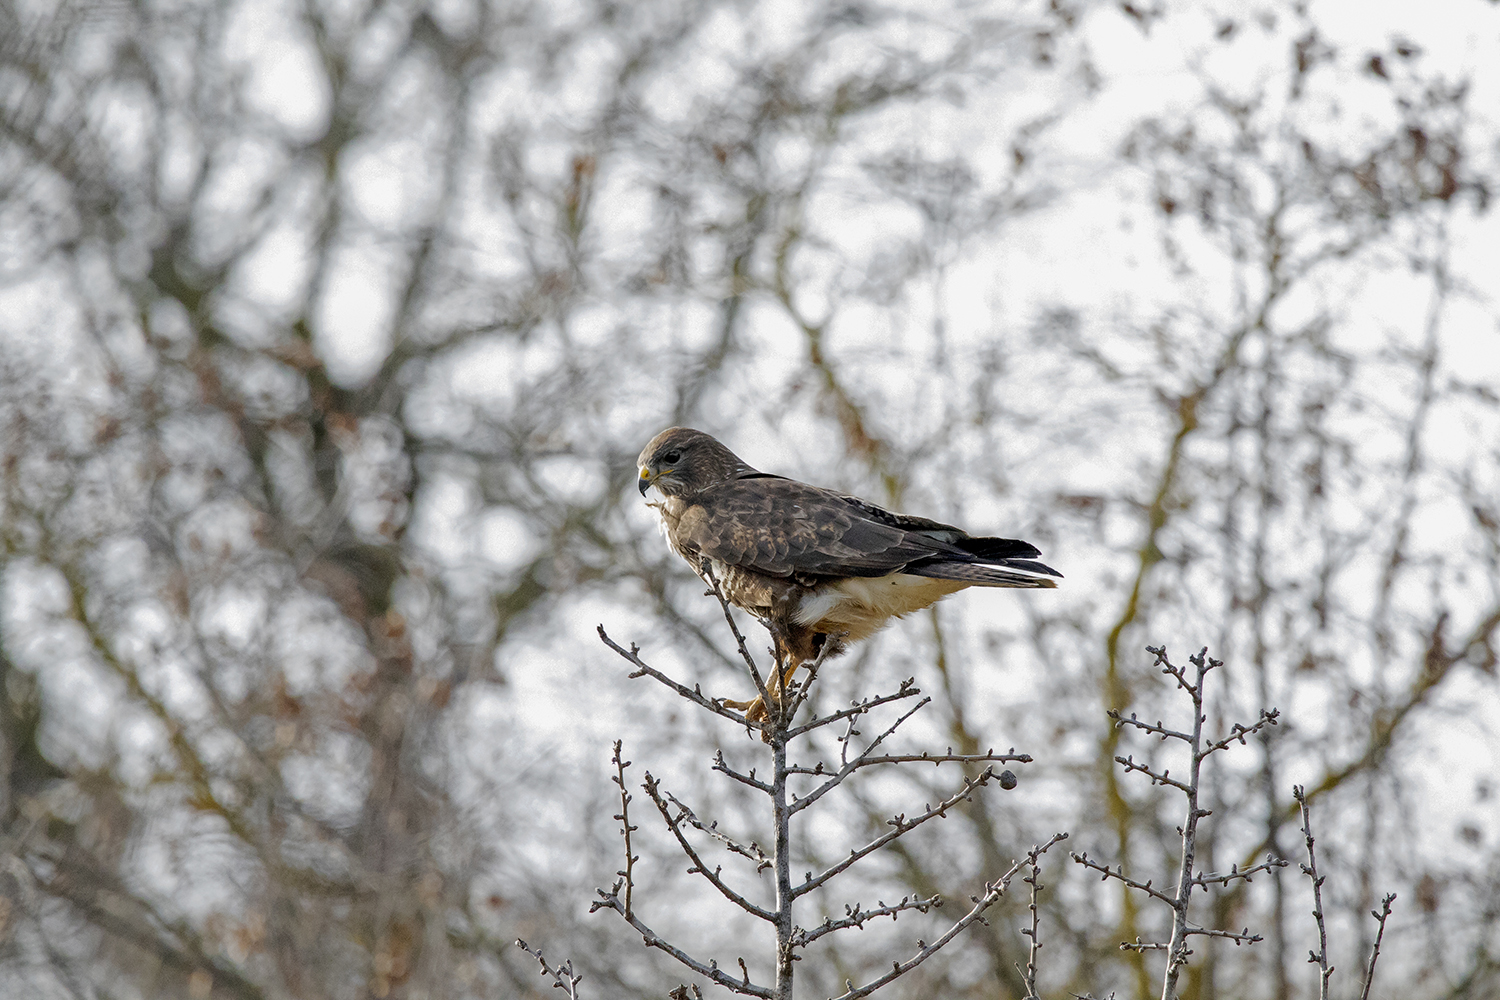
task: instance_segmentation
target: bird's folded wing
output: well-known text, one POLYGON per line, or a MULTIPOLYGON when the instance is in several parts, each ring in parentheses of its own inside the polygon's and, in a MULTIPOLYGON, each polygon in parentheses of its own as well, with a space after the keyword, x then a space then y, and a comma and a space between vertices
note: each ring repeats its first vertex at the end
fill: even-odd
MULTIPOLYGON (((904 517, 852 498, 787 479, 763 475, 721 483, 697 495, 676 526, 677 544, 729 565, 779 577, 802 575, 821 577, 884 576, 915 562, 935 559, 968 562, 986 558, 990 553, 965 550, 964 542, 1000 543, 1002 539, 970 539, 959 529, 924 519, 904 517)), ((1014 556, 1036 555, 1036 550, 1025 543, 1013 543, 1023 548, 1007 552, 1014 556)))

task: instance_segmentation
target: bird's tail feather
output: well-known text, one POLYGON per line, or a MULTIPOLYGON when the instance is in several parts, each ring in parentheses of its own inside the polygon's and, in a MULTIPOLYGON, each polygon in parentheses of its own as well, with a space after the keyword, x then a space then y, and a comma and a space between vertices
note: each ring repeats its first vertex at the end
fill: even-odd
POLYGON ((954 546, 982 560, 1011 565, 1011 560, 1022 559, 1031 559, 1042 554, 1035 546, 1022 540, 993 537, 963 537, 950 541, 954 546))
POLYGON ((999 565, 947 561, 908 566, 904 572, 930 578, 953 580, 979 586, 1018 588, 1054 588, 1058 585, 1052 577, 1061 577, 1060 573, 1039 562, 1017 559, 999 565))

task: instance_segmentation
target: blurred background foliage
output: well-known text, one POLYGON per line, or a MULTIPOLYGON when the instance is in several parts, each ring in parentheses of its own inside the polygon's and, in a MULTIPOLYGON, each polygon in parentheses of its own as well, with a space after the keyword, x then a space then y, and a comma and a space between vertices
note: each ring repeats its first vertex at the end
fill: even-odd
MULTIPOLYGON (((1209 870, 1301 849, 1290 786, 1305 783, 1317 808, 1338 987, 1352 991, 1377 899, 1398 890, 1377 996, 1500 996, 1500 817, 1494 796, 1500 603, 1500 364, 1492 194, 1500 180, 1495 4, 1449 2, 1422 15, 1350 2, 925 4, 720 2, 6 0, 0 15, 0 989, 5 997, 523 997, 551 992, 513 937, 575 960, 591 997, 662 997, 682 974, 586 903, 619 865, 607 764, 615 737, 708 815, 757 831, 706 767, 714 748, 748 761, 758 748, 632 681, 592 633, 600 621, 661 667, 720 696, 748 696, 714 604, 664 544, 633 489, 635 453, 661 427, 685 423, 717 434, 752 464, 982 531, 1032 539, 1068 577, 1056 594, 968 593, 897 626, 825 671, 824 704, 915 678, 936 700, 913 747, 1013 747, 1035 755, 1018 789, 979 800, 818 905, 918 891, 962 898, 1056 829, 1142 878, 1164 878, 1177 848, 1173 801, 1119 776, 1110 758, 1130 751, 1103 712, 1181 713, 1142 646, 1208 647, 1226 662, 1210 728, 1277 706, 1284 723, 1214 769, 1199 861, 1209 870)), ((1056 858, 1044 877, 1042 993, 1147 996, 1159 961, 1116 948, 1170 921, 1056 858)), ((1307 886, 1294 867, 1209 903, 1213 926, 1259 930, 1261 945, 1197 947, 1187 997, 1315 996, 1307 886)), ((699 953, 767 966, 763 943, 687 879, 664 834, 640 834, 637 906, 699 953)), ((1014 901, 891 996, 1020 997, 1024 900, 1014 901)), ((795 845, 812 866, 944 786, 926 772, 841 801, 795 845)), ((926 928, 907 918, 831 945, 799 971, 809 996, 888 963, 926 928)))

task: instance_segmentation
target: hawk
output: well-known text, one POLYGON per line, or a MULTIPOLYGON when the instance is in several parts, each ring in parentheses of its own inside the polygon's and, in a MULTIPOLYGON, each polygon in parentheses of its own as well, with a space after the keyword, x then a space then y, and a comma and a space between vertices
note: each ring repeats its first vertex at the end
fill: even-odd
MULTIPOLYGON (((656 507, 667 543, 707 581, 711 572, 726 600, 763 621, 774 638, 779 669, 773 671, 766 690, 775 700, 800 664, 815 660, 829 642, 828 657, 883 628, 892 619, 928 607, 941 598, 967 587, 1054 588, 1061 573, 1036 560, 1040 550, 1024 540, 972 536, 959 528, 928 519, 889 511, 859 498, 755 470, 708 433, 674 426, 653 437, 638 457, 639 488, 643 497, 653 485, 663 498, 656 507)), ((755 722, 767 716, 759 698, 747 703, 726 702, 755 722)))

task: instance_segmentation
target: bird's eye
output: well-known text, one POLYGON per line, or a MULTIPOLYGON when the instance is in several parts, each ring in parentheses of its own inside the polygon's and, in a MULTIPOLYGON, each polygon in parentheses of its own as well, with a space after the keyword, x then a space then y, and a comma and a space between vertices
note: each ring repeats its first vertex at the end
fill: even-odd
POLYGON ((681 452, 675 450, 662 455, 662 461, 667 464, 676 464, 681 458, 681 452))

